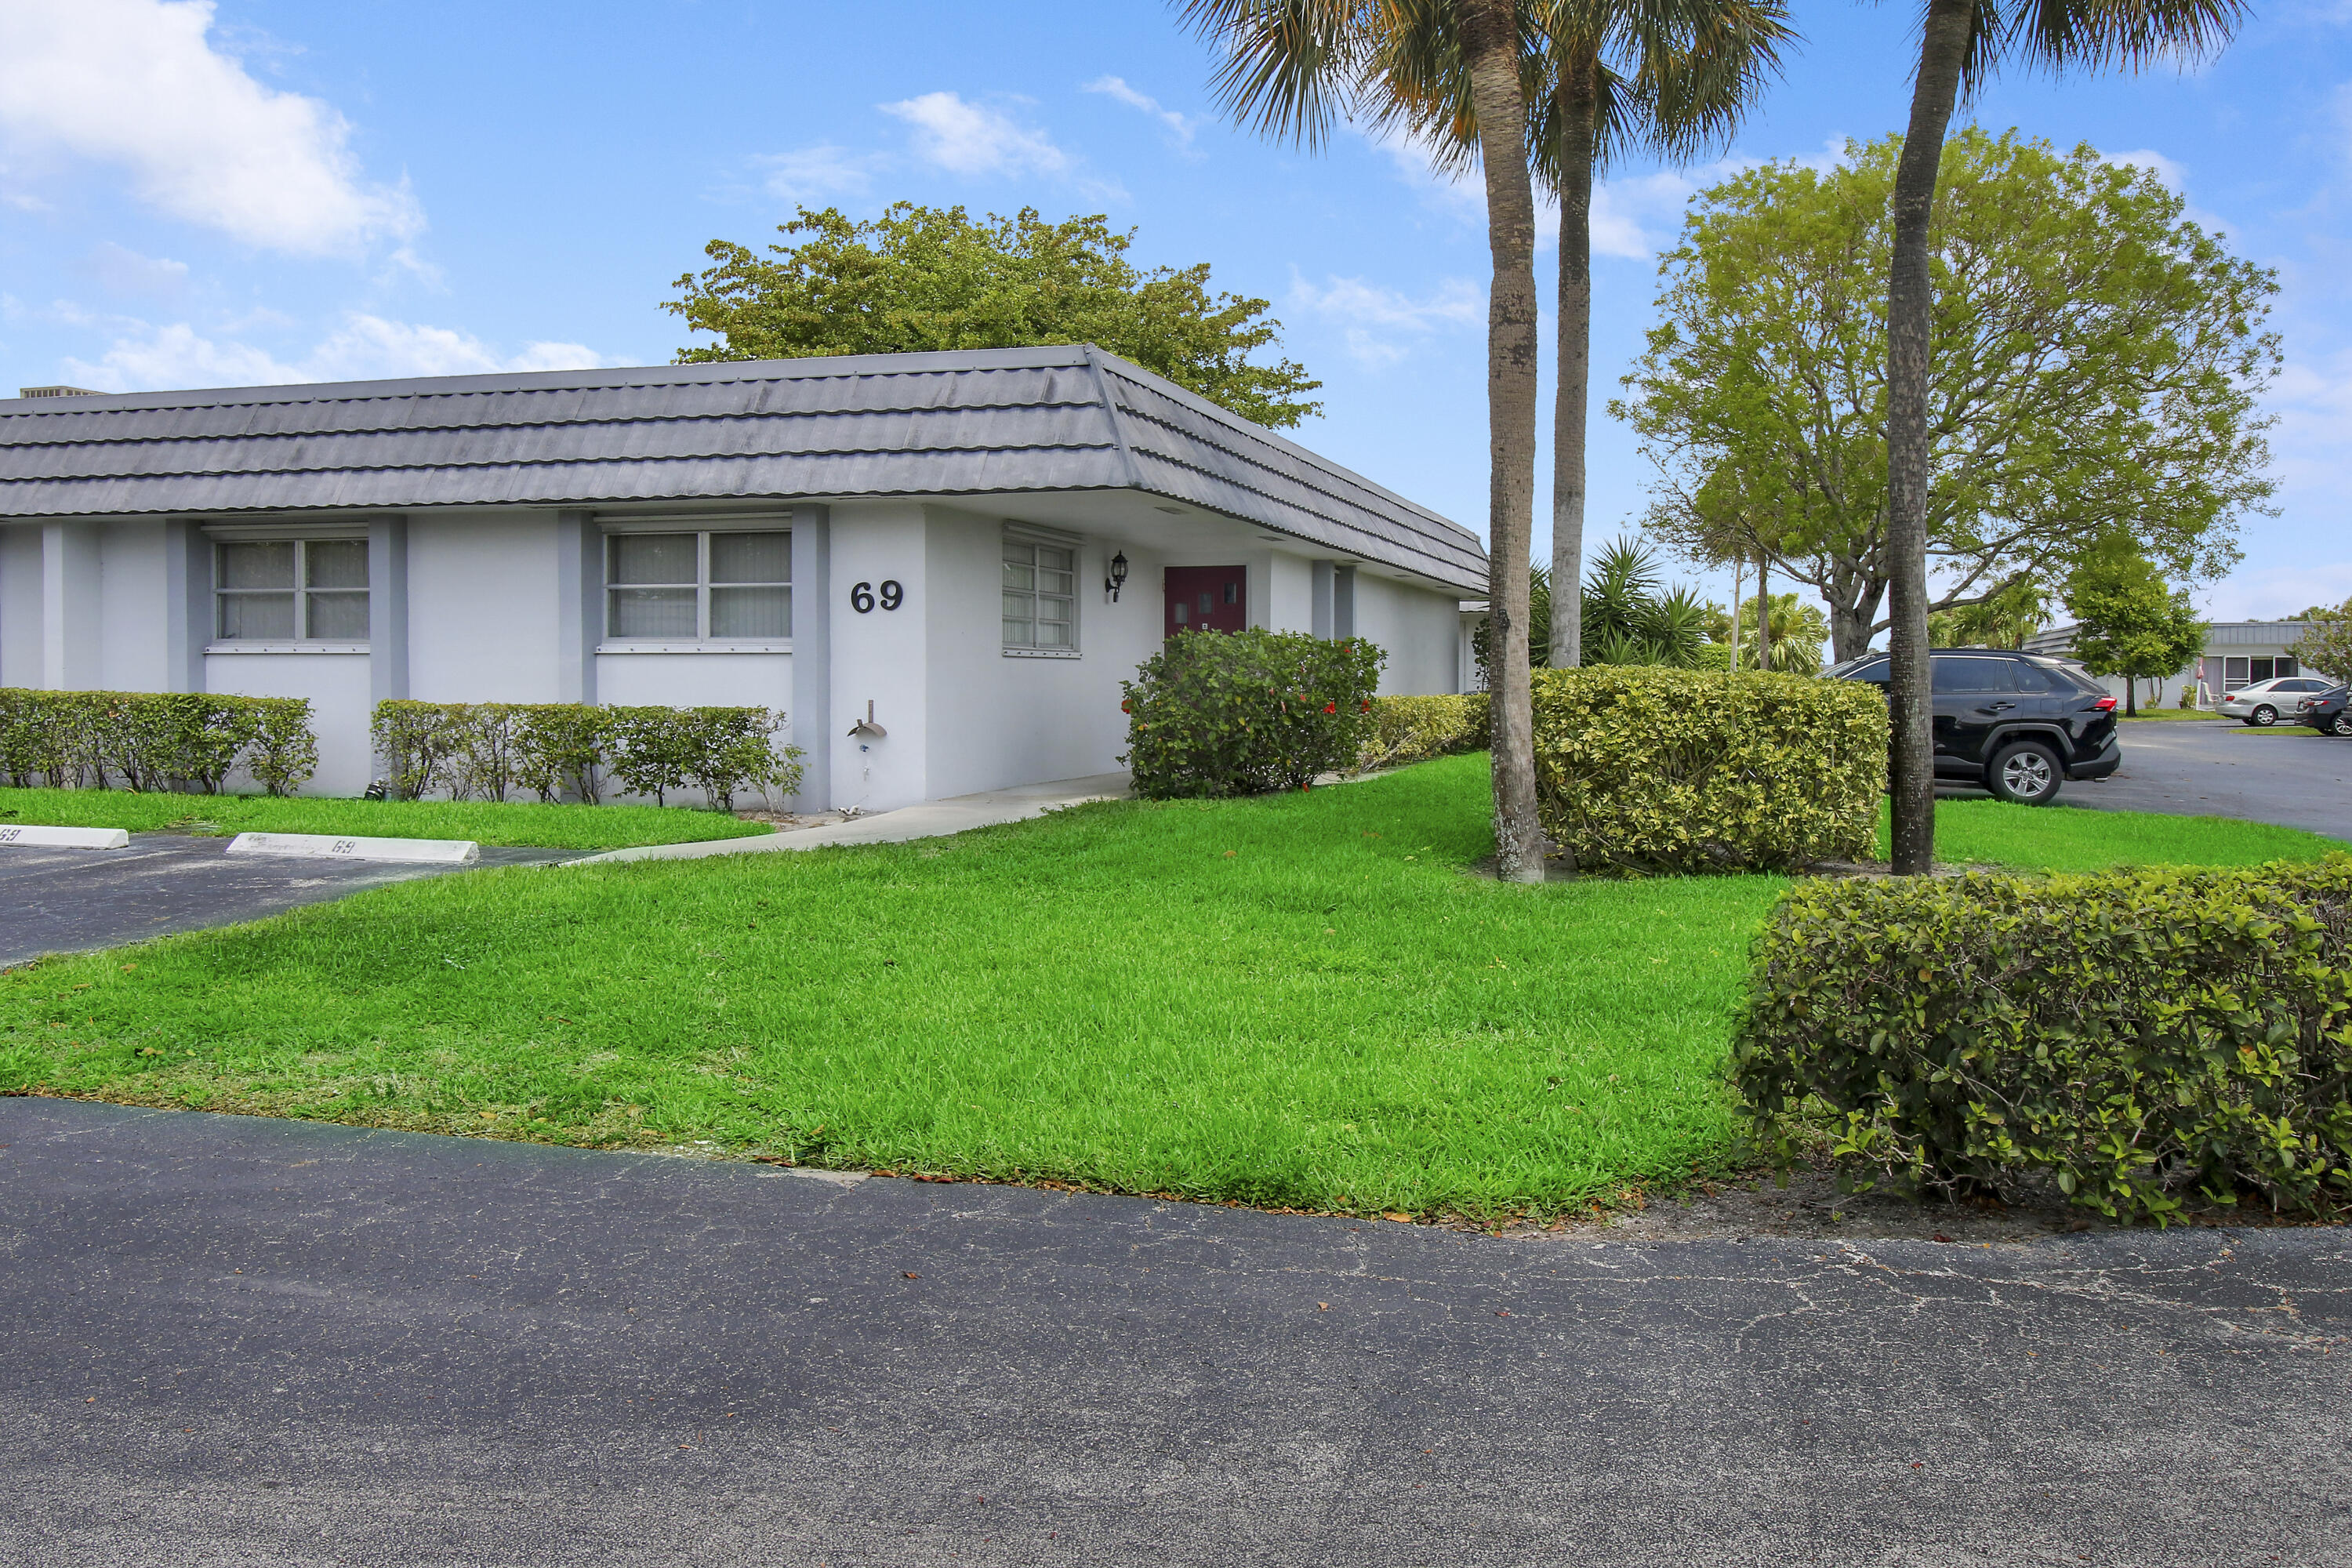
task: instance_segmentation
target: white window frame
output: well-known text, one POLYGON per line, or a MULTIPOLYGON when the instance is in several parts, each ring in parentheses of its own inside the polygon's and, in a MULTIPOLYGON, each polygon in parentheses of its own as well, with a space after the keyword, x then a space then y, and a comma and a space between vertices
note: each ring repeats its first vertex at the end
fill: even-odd
MULTIPOLYGON (((790 653, 793 647, 791 637, 723 637, 710 635, 712 534, 775 533, 786 536, 786 578, 780 582, 761 584, 720 584, 719 587, 781 587, 786 591, 788 607, 792 605, 790 522, 756 517, 638 519, 604 521, 601 526, 603 624, 598 653, 790 653), (614 590, 635 586, 666 586, 662 584, 627 584, 614 581, 616 538, 646 534, 695 536, 696 542, 696 631, 690 638, 675 636, 658 637, 624 637, 613 631, 614 590)), ((793 608, 787 608, 789 625, 793 608)), ((666 584, 684 588, 688 584, 666 584)))
POLYGON ((365 531, 329 528, 293 532, 265 530, 206 530, 212 551, 212 619, 205 647, 207 653, 315 652, 368 652, 371 637, 319 637, 310 634, 311 598, 320 595, 359 595, 366 601, 371 636, 374 627, 376 563, 370 551, 365 563, 370 581, 362 587, 316 588, 308 585, 308 549, 314 543, 367 543, 365 531), (293 582, 290 588, 234 589, 225 586, 224 552, 229 545, 281 542, 294 547, 293 582), (295 634, 290 637, 230 637, 222 631, 223 613, 228 599, 289 594, 295 600, 295 634))
MULTIPOLYGON (((1000 616, 1000 636, 1002 657, 1019 658, 1075 659, 1081 657, 1081 606, 1084 596, 1079 586, 1084 578, 1083 540, 1078 536, 1032 525, 1007 524, 1002 532, 997 568, 1000 616), (1066 647, 1018 644, 1002 641, 1002 595, 1010 591, 1003 586, 1004 547, 1016 544, 1069 551, 1073 581, 1069 602, 1070 644, 1066 647)), ((1039 596, 1034 587, 1029 591, 1033 605, 1039 596)), ((1031 563, 1033 574, 1036 569, 1034 553, 1031 563)), ((1030 616, 1033 629, 1037 617, 1030 616)))

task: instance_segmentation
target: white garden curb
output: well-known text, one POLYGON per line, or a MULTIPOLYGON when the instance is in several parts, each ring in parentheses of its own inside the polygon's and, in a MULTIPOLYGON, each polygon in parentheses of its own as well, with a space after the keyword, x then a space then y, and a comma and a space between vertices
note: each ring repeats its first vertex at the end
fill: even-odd
POLYGON ((121 829, 52 826, 26 825, 0 825, 0 846, 96 849, 119 849, 128 847, 130 841, 127 831, 121 829))
POLYGON ((478 842, 461 841, 246 832, 236 835, 225 854, 441 864, 471 864, 479 858, 478 842))

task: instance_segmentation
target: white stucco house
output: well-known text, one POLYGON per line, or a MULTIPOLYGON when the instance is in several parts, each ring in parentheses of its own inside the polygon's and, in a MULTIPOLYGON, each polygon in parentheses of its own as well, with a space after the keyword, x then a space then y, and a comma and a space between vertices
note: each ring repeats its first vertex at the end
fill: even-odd
MULTIPOLYGON (((2304 673, 2298 654, 2306 622, 2290 621, 2210 622, 2204 653, 2182 670, 2162 679, 2142 679, 2137 695, 2139 706, 2176 707, 2186 690, 2191 706, 2211 707, 2245 686, 2304 673)), ((2024 643, 2028 650, 2072 658, 2078 626, 2069 623, 2038 634, 2024 643)), ((2119 700, 2124 700, 2126 681, 2121 676, 2098 678, 2119 700)))
POLYGON ((322 760, 311 790, 352 795, 373 777, 367 723, 378 699, 762 705, 785 710, 808 767, 802 806, 888 808, 919 800, 1112 772, 1125 742, 1118 684, 1178 626, 1256 626, 1368 637, 1388 650, 1384 690, 1425 694, 1461 688, 1461 600, 1485 584, 1485 553, 1470 531, 1118 358, 1085 346, 0 400, 0 686, 211 691, 310 698, 322 760), (883 737, 846 733, 870 710, 883 737))

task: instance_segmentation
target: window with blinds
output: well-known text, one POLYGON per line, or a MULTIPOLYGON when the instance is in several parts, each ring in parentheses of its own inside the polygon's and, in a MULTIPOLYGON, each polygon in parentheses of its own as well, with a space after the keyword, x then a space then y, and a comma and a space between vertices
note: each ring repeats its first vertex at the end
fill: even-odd
POLYGON ((607 535, 607 637, 617 640, 764 640, 791 637, 791 535, 787 530, 741 531, 629 532, 607 535))
POLYGON ((370 633, 368 547, 365 539, 290 540, 222 542, 215 546, 215 637, 222 641, 300 641, 365 642, 370 633))
POLYGON ((1007 651, 1070 654, 1076 653, 1076 549, 1008 534, 1003 546, 1003 643, 1007 651))

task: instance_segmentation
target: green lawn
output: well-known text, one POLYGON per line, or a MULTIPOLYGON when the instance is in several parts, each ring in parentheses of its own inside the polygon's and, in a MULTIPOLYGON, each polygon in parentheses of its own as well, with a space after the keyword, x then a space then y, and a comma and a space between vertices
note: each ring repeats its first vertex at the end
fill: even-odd
MULTIPOLYGON (((2039 808, 1984 798, 1937 801, 1936 858, 1955 864, 1988 864, 2027 871, 2089 872, 2132 865, 2252 865, 2277 859, 2312 859, 2352 846, 2302 830, 2223 818, 2109 811, 2069 805, 2063 791, 2057 804, 2039 808)), ((1879 854, 1887 854, 1887 822, 1882 806, 1879 854)))
POLYGON ((2132 714, 2117 712, 2116 717, 2119 721, 2134 722, 2160 721, 2221 721, 2221 716, 2209 710, 2151 707, 2132 714))
MULTIPOLYGON (((1720 1166, 1732 1157, 1733 1112, 1721 1070, 1748 935, 1786 883, 1766 877, 1499 886, 1463 871, 1489 849, 1485 757, 1471 755, 1316 793, 1213 804, 1108 803, 940 841, 733 858, 485 872, 404 883, 236 929, 176 937, 0 975, 0 1088, 605 1146, 682 1143, 837 1165, 1019 1179, 1351 1212, 1555 1213, 1720 1166)), ((1969 857, 2069 867, 2191 844, 2210 858, 2321 852, 2311 836, 2159 838, 2113 815, 1958 804, 1944 817, 1969 857)))
POLYGON ((488 845, 593 849, 755 836, 772 831, 768 826, 714 811, 633 805, 587 805, 462 802, 378 802, 329 797, 145 794, 110 790, 0 789, 0 822, 230 835, 245 831, 470 839, 488 845))
POLYGON ((2323 732, 2308 726, 2284 724, 2268 727, 2247 726, 2241 723, 2231 732, 2250 737, 2280 736, 2319 738, 2323 732))

